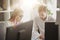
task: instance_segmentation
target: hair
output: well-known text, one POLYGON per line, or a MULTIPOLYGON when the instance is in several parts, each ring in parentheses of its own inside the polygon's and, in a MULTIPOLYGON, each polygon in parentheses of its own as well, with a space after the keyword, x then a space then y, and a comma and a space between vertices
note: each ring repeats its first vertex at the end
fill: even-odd
POLYGON ((13 21, 17 18, 16 17, 21 15, 22 17, 23 11, 20 9, 16 8, 13 12, 9 20, 9 21, 13 21))
POLYGON ((40 5, 38 9, 39 14, 41 12, 46 12, 47 11, 47 7, 44 5, 40 5))

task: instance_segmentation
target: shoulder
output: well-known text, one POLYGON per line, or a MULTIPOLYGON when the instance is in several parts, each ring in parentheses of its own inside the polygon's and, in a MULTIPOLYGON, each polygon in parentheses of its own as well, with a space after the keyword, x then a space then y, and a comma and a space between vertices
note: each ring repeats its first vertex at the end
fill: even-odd
POLYGON ((55 22, 55 19, 53 17, 49 16, 48 17, 48 21, 51 22, 55 22))
POLYGON ((9 21, 6 21, 6 27, 9 27, 14 25, 9 21))
POLYGON ((40 19, 39 16, 37 16, 32 20, 38 21, 40 19))

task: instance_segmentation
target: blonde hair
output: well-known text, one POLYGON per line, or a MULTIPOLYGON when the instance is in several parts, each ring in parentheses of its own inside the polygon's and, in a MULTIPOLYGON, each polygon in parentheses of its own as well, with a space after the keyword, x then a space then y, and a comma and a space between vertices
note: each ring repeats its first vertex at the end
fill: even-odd
POLYGON ((10 19, 8 20, 12 21, 10 20, 15 20, 16 16, 22 16, 23 12, 21 9, 16 8, 13 12, 10 19))
POLYGON ((38 12, 46 12, 47 11, 47 7, 44 5, 40 5, 38 9, 38 12))

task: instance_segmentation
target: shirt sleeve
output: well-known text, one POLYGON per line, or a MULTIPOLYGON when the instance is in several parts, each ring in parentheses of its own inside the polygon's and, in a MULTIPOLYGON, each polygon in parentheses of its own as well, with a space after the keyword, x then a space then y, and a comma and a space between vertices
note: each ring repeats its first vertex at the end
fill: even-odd
POLYGON ((39 35, 37 24, 36 26, 35 22, 33 22, 33 26, 32 35, 32 40, 35 40, 39 38, 40 34, 39 35))
POLYGON ((48 18, 48 22, 56 22, 56 21, 53 17, 49 16, 48 18))

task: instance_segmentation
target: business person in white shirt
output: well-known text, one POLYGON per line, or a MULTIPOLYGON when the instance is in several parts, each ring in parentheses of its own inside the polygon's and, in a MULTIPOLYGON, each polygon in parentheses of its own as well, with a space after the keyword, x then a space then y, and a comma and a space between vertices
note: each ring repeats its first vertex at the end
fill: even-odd
POLYGON ((18 8, 20 9, 17 8, 15 9, 14 10, 10 18, 6 23, 6 25, 7 27, 14 26, 15 29, 15 26, 22 23, 23 12, 22 9, 18 8))
POLYGON ((38 14, 38 16, 36 16, 33 18, 33 22, 32 35, 31 40, 44 40, 45 36, 45 22, 54 22, 54 19, 50 16, 48 16, 47 6, 42 4, 38 7, 37 13, 36 11, 33 12, 38 14))

